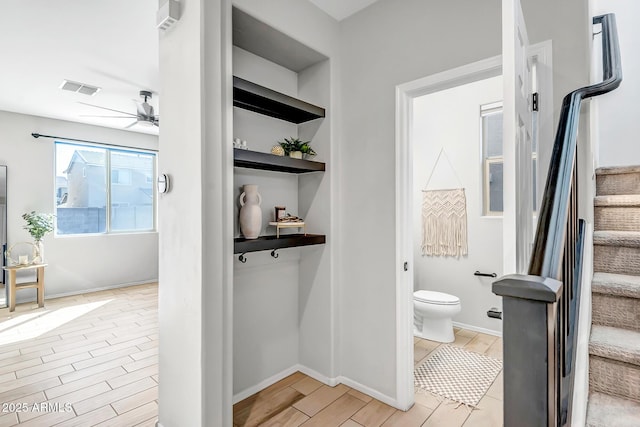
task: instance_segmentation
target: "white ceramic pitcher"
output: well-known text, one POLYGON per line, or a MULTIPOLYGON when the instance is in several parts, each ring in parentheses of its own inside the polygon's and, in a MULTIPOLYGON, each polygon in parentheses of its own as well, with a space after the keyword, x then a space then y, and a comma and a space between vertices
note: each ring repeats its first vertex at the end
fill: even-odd
POLYGON ((246 239, 255 239, 259 236, 262 226, 262 213, 260 205, 262 201, 257 185, 248 184, 243 186, 243 192, 240 196, 239 200, 241 206, 239 219, 241 232, 246 239))

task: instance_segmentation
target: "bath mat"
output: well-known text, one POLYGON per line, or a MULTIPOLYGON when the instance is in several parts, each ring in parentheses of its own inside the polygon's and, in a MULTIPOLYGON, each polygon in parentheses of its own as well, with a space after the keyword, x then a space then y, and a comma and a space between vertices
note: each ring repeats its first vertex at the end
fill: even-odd
POLYGON ((423 238, 422 243, 422 254, 430 256, 452 256, 457 257, 467 255, 468 250, 467 239, 467 218, 465 190, 462 188, 449 190, 423 190, 422 223, 423 238))
POLYGON ((492 384, 502 369, 502 361, 455 347, 446 345, 442 345, 428 357, 426 361, 414 369, 414 382, 418 392, 423 389, 469 406, 476 407, 481 399, 492 384))

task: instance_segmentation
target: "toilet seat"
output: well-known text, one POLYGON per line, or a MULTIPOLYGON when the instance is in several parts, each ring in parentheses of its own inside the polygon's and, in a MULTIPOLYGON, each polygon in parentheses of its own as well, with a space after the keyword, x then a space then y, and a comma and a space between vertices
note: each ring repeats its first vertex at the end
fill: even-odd
POLYGON ((423 290, 418 291, 414 292, 414 299, 417 301, 430 304, 441 305, 455 305, 461 303, 458 297, 448 294, 440 292, 423 290))

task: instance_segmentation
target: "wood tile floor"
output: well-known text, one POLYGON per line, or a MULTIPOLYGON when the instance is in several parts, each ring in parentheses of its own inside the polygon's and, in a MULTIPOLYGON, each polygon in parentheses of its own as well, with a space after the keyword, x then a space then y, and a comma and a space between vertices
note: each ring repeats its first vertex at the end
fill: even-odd
MULTIPOLYGON (((373 398, 341 384, 334 387, 327 386, 301 373, 297 372, 260 392, 234 405, 234 426, 285 426, 289 427, 304 426, 330 427, 334 426, 357 427, 361 426, 408 427, 502 427, 502 372, 480 402, 477 409, 473 410, 430 393, 417 393, 415 397, 416 404, 407 412, 399 411, 373 398)), ((455 342, 449 345, 459 346, 471 351, 502 359, 502 340, 496 337, 456 328, 455 342)), ((428 355, 439 347, 440 343, 414 338, 414 361, 416 366, 422 362, 428 355)))
POLYGON ((157 283, 47 300, 44 308, 38 308, 36 303, 17 304, 15 312, 9 313, 8 309, 0 310, 0 416, 0 427, 19 425, 43 427, 58 426, 154 426, 157 416, 158 363, 157 283))
MULTIPOLYGON (((157 362, 157 283, 48 300, 44 308, 37 308, 36 303, 18 304, 15 312, 9 313, 7 308, 0 311, 0 427, 19 425, 40 427, 59 426, 154 426, 157 416, 158 367, 157 362)), ((480 402, 479 409, 473 411, 428 393, 416 394, 416 404, 409 412, 402 412, 344 385, 329 387, 298 372, 234 406, 234 426, 322 426, 395 426, 496 427, 502 425, 502 373, 480 402)), ((456 330, 456 341, 452 344, 468 350, 502 358, 501 339, 465 330, 456 330)), ((414 353, 416 365, 421 362, 440 344, 415 338, 414 353)))

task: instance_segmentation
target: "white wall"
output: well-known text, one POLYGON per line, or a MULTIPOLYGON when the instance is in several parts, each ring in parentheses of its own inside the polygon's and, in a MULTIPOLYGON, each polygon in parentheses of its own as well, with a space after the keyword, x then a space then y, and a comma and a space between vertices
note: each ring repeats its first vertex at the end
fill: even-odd
MULTIPOLYGON (((33 139, 32 132, 50 135, 152 149, 158 149, 158 138, 154 136, 52 119, 0 111, 0 164, 7 165, 8 179, 7 215, 8 235, 8 245, 23 241, 32 241, 31 237, 23 227, 22 213, 33 211, 55 213, 54 140, 45 138, 33 139)), ((44 238, 46 260, 49 265, 46 271, 46 293, 48 297, 61 294, 76 293, 98 288, 158 281, 158 232, 146 233, 55 237, 52 232, 44 238)), ((31 289, 17 293, 17 301, 35 300, 35 290, 31 289)))
POLYGON ((343 130, 339 145, 342 172, 339 211, 343 227, 338 238, 343 261, 340 267, 341 374, 392 398, 396 397, 396 378, 395 215, 395 86, 400 84, 442 71, 500 54, 501 19, 499 2, 491 0, 472 2, 461 1, 437 2, 383 0, 341 22, 341 121, 343 130))
POLYGON ((231 129, 231 1, 221 0, 181 0, 181 20, 169 31, 160 36, 160 57, 162 128, 159 148, 166 154, 159 161, 159 172, 171 175, 172 190, 160 198, 159 208, 160 256, 159 328, 160 332, 159 369, 162 380, 159 386, 159 423, 165 427, 231 425, 232 363, 231 317, 232 313, 232 264, 233 238, 232 174, 231 129))
MULTIPOLYGON (((581 0, 569 0, 560 2, 553 0, 523 0, 522 5, 528 32, 529 40, 531 44, 552 40, 553 48, 553 106, 554 110, 552 127, 555 134, 563 98, 572 91, 589 84, 589 50, 592 28, 588 8, 588 2, 581 0)), ((583 102, 578 135, 579 207, 580 216, 588 221, 593 221, 593 190, 595 183, 593 179, 593 155, 590 138, 589 115, 590 102, 583 102)), ((541 168, 545 166, 542 162, 550 158, 550 150, 553 145, 540 141, 539 155, 541 168)), ((541 121, 542 127, 547 124, 541 121)))
MULTIPOLYGON (((231 142, 233 135, 231 76, 231 1, 223 0, 202 2, 183 0, 180 22, 160 39, 160 63, 162 90, 163 131, 160 140, 161 149, 167 153, 159 172, 171 174, 174 189, 160 200, 160 282, 170 284, 160 289, 160 374, 163 378, 159 393, 160 407, 160 423, 166 427, 181 425, 231 425, 232 373, 233 261, 234 207, 235 202, 231 142)), ((291 0, 264 2, 257 0, 239 0, 234 2, 246 12, 330 57, 334 51, 337 23, 310 3, 291 0)), ((335 340, 333 313, 327 310, 313 321, 331 328, 331 339, 335 340)), ((336 115, 332 86, 332 105, 325 106, 336 115)), ((318 341, 311 345, 327 348, 327 343, 318 341)), ((316 285, 333 288, 333 281, 316 285)), ((332 80, 338 71, 332 64, 332 80)), ((325 121, 331 135, 330 119, 325 121)), ((247 141, 259 140, 251 135, 247 141)), ((250 307, 257 311, 262 307, 250 307)))
POLYGON ((413 179, 414 197, 412 210, 414 230, 414 288, 450 293, 460 298, 462 309, 453 321, 498 332, 502 330, 502 321, 486 317, 486 312, 492 307, 501 307, 502 299, 491 292, 492 279, 474 276, 475 270, 502 275, 502 217, 483 217, 483 175, 482 152, 480 137, 480 106, 502 100, 502 77, 498 76, 416 98, 413 105, 413 179), (468 256, 458 257, 422 256, 422 208, 423 192, 425 188, 430 190, 464 188, 467 204, 468 256), (436 160, 443 147, 444 152, 436 165, 436 160), (426 187, 430 174, 431 179, 426 187))
MULTIPOLYGON (((640 75, 640 56, 637 49, 640 44, 640 32, 637 25, 637 18, 640 14, 640 3, 632 0, 591 0, 593 16, 608 13, 615 13, 618 30, 623 76, 623 80, 619 88, 608 94, 596 98, 598 130, 595 136, 598 142, 599 150, 598 166, 613 166, 636 165, 640 164, 640 149, 638 145, 637 136, 640 132, 640 122, 637 118, 637 100, 640 96, 640 83, 636 76, 640 75)), ((600 49, 593 49, 598 53, 593 59, 597 64, 600 77, 602 70, 601 59, 599 55, 600 49)), ((595 37, 594 46, 598 47, 601 43, 600 37, 595 37)))

